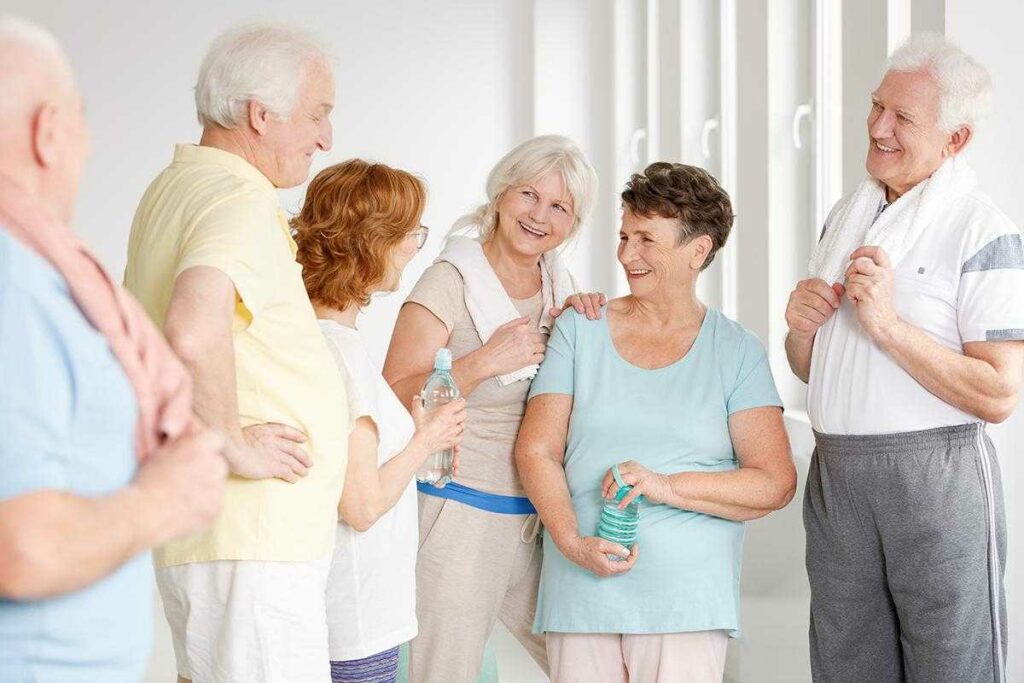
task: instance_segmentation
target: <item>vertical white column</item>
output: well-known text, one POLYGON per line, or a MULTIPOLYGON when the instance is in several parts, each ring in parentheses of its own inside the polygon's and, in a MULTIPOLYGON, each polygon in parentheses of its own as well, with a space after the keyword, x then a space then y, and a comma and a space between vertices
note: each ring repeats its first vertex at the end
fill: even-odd
POLYGON ((911 31, 912 11, 911 0, 887 0, 886 14, 887 18, 887 26, 886 35, 887 53, 891 54, 894 49, 908 37, 911 31))
POLYGON ((815 133, 814 158, 815 191, 813 217, 809 238, 813 246, 819 238, 820 230, 829 211, 842 194, 842 62, 841 0, 814 0, 814 90, 813 94, 814 110, 813 120, 815 133))
MULTIPOLYGON (((733 205, 737 206, 736 157, 737 117, 736 104, 737 100, 736 43, 736 0, 721 0, 719 21, 720 59, 719 77, 720 81, 720 181, 731 196, 733 205)), ((740 231, 735 229, 720 256, 722 260, 722 286, 721 309, 726 316, 736 318, 738 306, 738 274, 737 251, 740 231)))
MULTIPOLYGON (((722 179, 720 156, 720 94, 720 4, 719 0, 682 0, 679 5, 678 30, 678 48, 679 126, 680 162, 705 168, 717 178, 722 179)), ((698 298, 708 305, 722 311, 722 254, 718 255, 710 267, 698 280, 698 298)))
POLYGON ((533 42, 533 134, 557 133, 570 136, 576 141, 597 169, 601 184, 591 220, 564 252, 577 280, 585 288, 614 294, 617 275, 614 252, 617 215, 614 188, 619 184, 620 173, 616 165, 619 101, 636 102, 620 94, 621 80, 615 63, 620 41, 615 22, 620 3, 615 0, 565 0, 560 2, 535 2, 533 6, 534 37, 533 42))
POLYGON ((662 154, 660 142, 660 118, 661 104, 660 71, 661 55, 659 35, 660 31, 660 0, 646 0, 646 43, 645 47, 646 97, 646 145, 641 167, 661 158, 662 154))

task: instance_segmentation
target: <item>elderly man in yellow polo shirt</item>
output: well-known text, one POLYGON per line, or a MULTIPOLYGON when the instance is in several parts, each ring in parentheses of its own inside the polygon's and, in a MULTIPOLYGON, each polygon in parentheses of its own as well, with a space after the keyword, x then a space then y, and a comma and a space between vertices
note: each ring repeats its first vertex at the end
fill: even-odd
POLYGON ((170 165, 148 186, 132 225, 125 284, 145 306, 195 376, 195 407, 201 418, 229 436, 231 474, 221 514, 209 531, 164 546, 157 554, 157 580, 174 640, 179 680, 265 682, 330 680, 324 595, 345 465, 348 431, 345 390, 307 298, 292 239, 275 190, 304 183, 314 153, 331 149, 334 88, 330 65, 321 48, 304 33, 280 26, 260 25, 233 29, 216 39, 203 62, 196 88, 197 113, 204 130, 199 145, 179 144, 170 165))

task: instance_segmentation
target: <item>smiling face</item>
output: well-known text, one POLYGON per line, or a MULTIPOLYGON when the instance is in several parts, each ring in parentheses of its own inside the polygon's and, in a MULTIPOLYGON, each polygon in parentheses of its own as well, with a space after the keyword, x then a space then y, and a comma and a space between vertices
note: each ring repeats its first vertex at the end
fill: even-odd
POLYGON ((648 217, 636 214, 627 207, 623 212, 617 255, 626 275, 631 294, 639 299, 648 296, 668 285, 692 286, 711 249, 712 241, 708 235, 699 235, 683 244, 678 243, 681 227, 678 219, 655 215, 648 217))
POLYGON ((893 200, 932 175, 947 157, 959 150, 955 138, 963 132, 952 134, 943 131, 939 125, 940 109, 940 90, 926 71, 906 72, 888 71, 872 97, 872 105, 868 118, 869 146, 866 163, 867 173, 890 188, 889 199, 893 200))
POLYGON ((544 253, 561 245, 570 233, 575 220, 573 201, 560 172, 554 171, 529 183, 508 187, 498 200, 496 222, 493 239, 501 240, 506 247, 523 256, 539 257, 544 253))
POLYGON ((302 184, 308 177, 313 155, 318 151, 329 151, 332 145, 332 132, 330 114, 334 106, 334 84, 333 77, 327 65, 320 61, 311 61, 303 72, 304 76, 292 113, 287 120, 278 120, 270 117, 266 120, 262 143, 265 148, 264 160, 260 168, 277 188, 287 188, 302 184))

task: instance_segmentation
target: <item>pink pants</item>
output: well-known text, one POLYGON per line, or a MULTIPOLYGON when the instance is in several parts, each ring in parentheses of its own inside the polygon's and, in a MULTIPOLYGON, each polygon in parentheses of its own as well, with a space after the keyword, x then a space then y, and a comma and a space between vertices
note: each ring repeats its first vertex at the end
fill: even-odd
POLYGON ((552 683, 722 683, 725 664, 728 636, 725 630, 656 634, 604 634, 546 633, 546 641, 552 683))

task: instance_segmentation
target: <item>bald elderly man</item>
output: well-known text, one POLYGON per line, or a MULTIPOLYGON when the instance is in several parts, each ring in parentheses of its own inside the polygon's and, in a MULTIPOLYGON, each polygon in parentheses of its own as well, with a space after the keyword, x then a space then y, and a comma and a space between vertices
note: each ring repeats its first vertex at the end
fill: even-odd
POLYGON ((141 681, 148 662, 152 638, 152 573, 147 550, 174 537, 190 534, 209 524, 218 509, 227 469, 221 438, 198 424, 192 414, 188 375, 135 302, 112 282, 67 227, 90 143, 80 98, 69 65, 55 40, 43 28, 0 14, 0 254, 0 522, 0 679, 3 683, 141 681))

